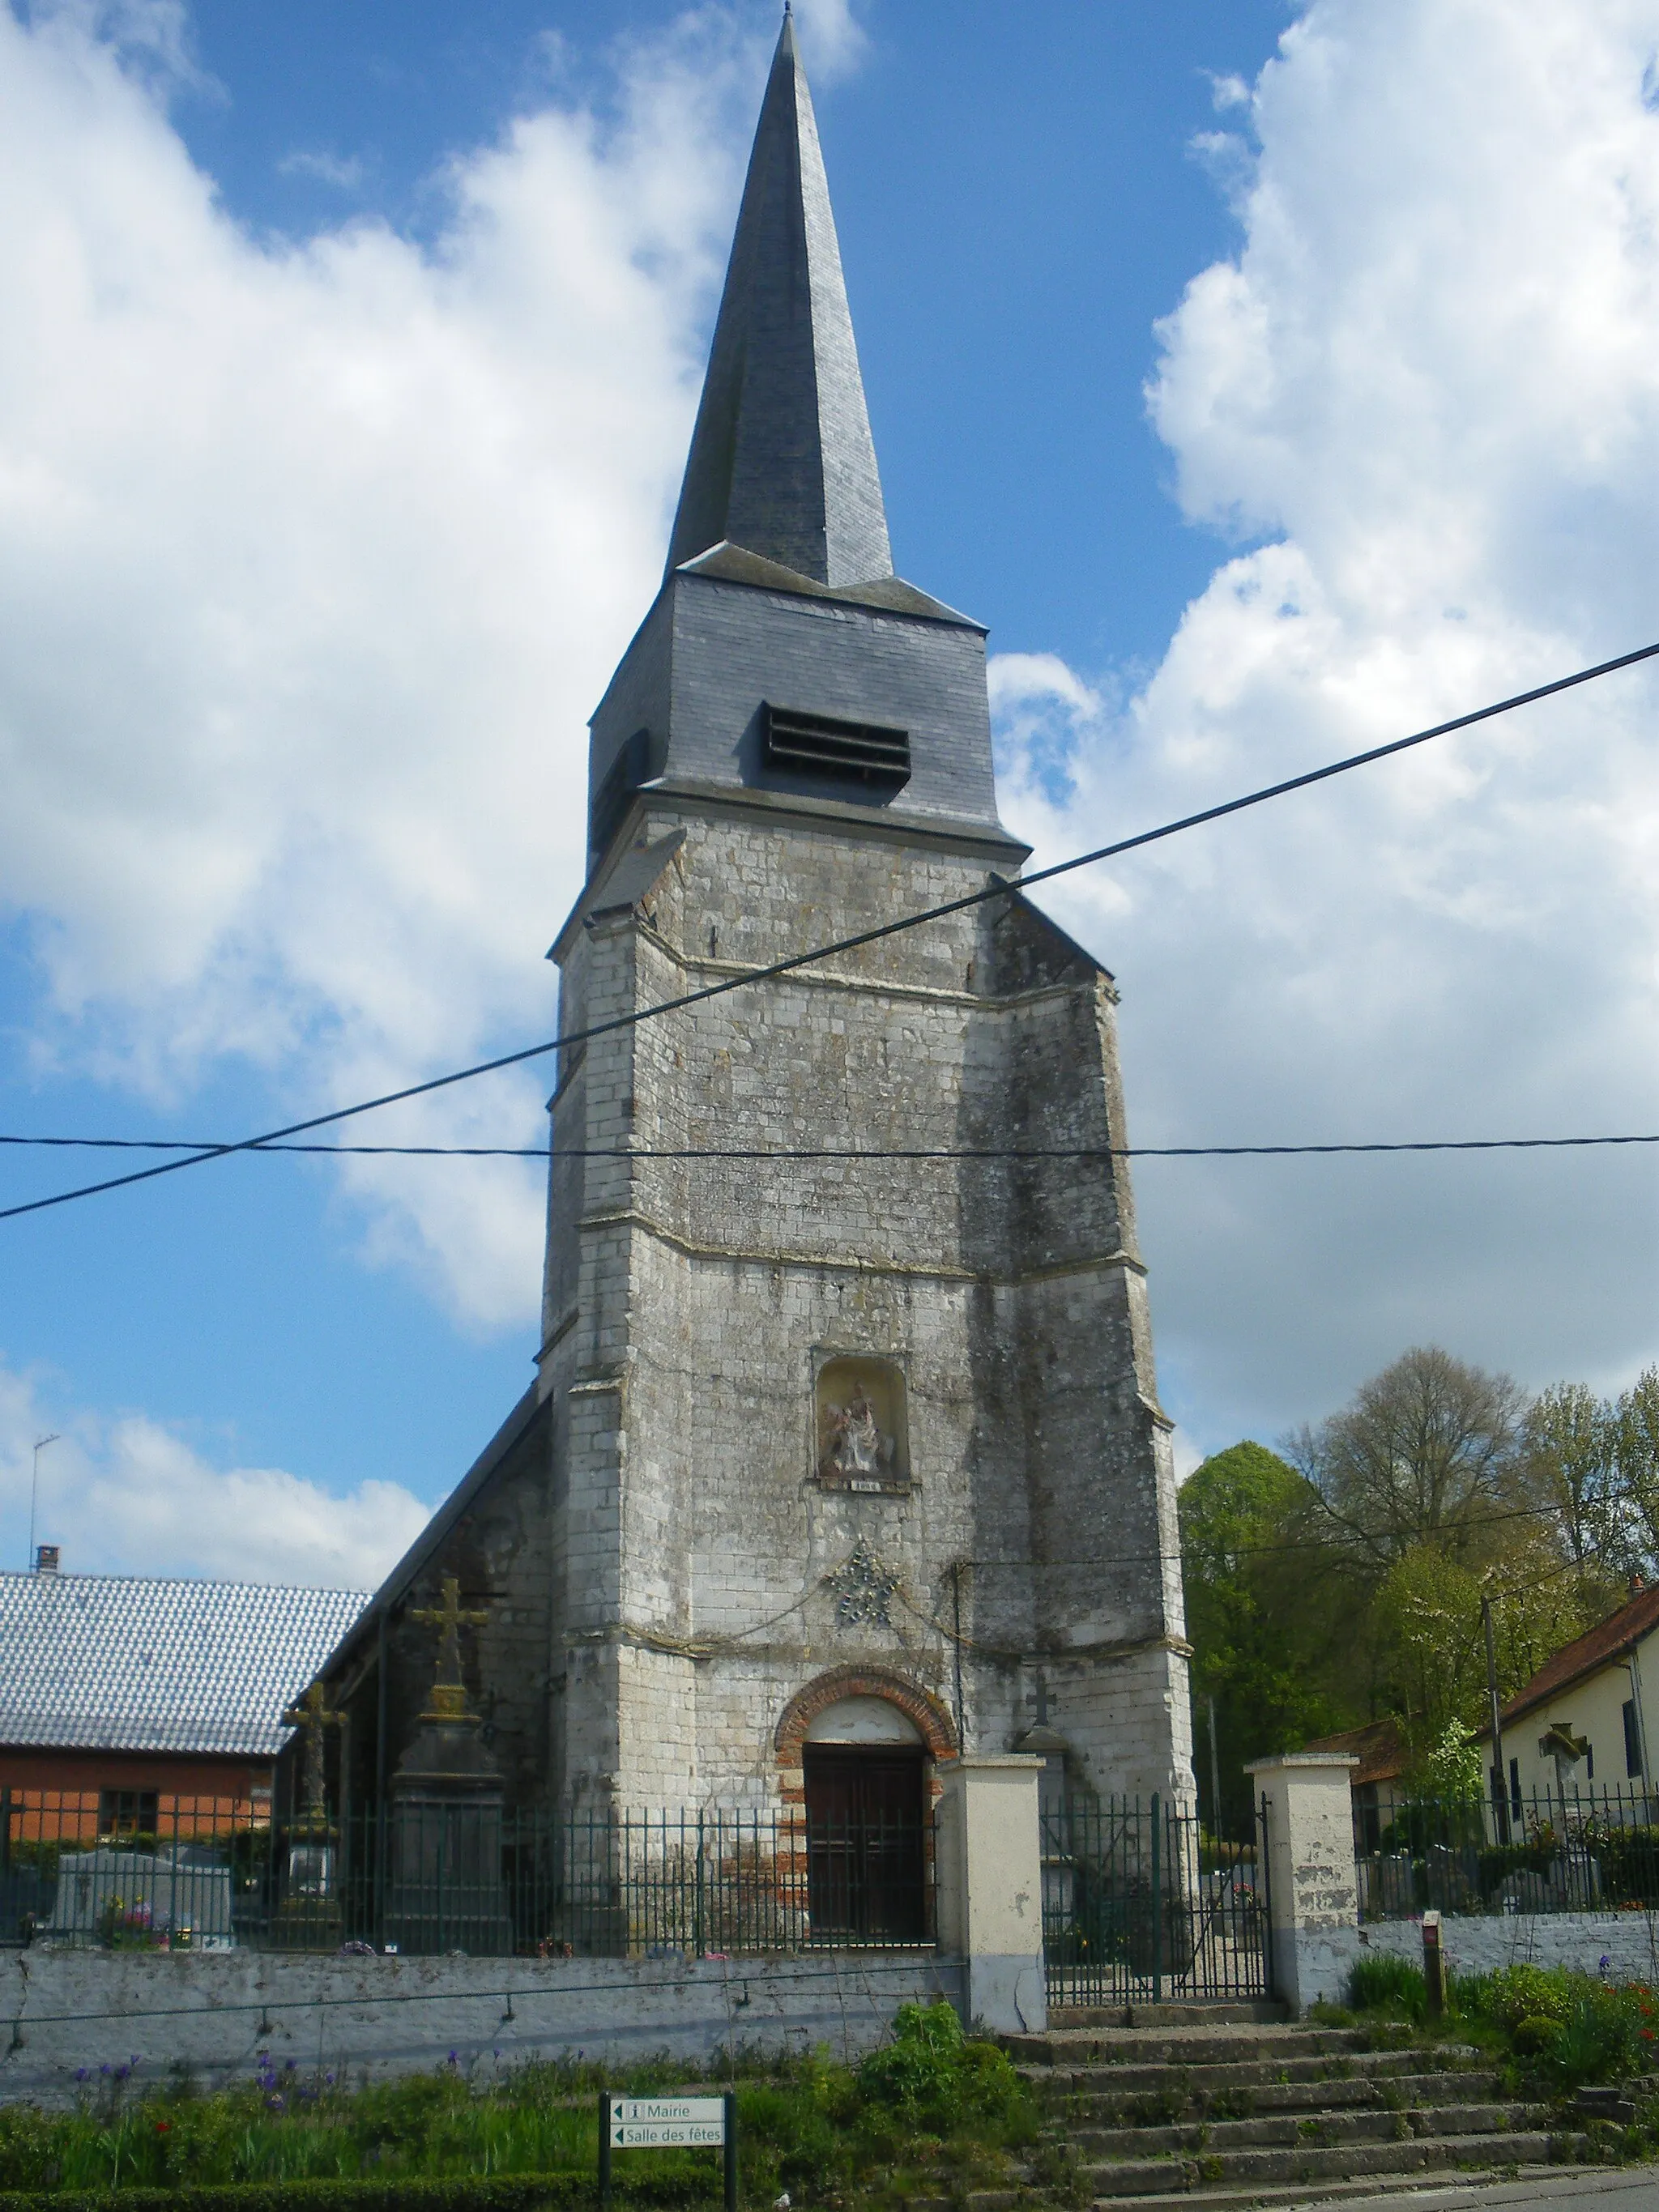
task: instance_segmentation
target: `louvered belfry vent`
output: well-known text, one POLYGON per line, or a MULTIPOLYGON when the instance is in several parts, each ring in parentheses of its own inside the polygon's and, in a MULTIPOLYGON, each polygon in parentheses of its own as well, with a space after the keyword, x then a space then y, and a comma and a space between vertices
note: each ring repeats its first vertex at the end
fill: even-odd
POLYGON ((767 766, 796 774, 854 781, 887 790, 898 790, 910 779, 911 763, 908 732, 902 729, 840 719, 766 702, 764 752, 767 766))

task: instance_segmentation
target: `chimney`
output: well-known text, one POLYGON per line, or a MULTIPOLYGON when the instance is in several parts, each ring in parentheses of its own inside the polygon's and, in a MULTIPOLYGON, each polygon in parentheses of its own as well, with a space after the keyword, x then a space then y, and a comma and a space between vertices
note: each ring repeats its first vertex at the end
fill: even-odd
POLYGON ((1644 1578, 1639 1571, 1632 1571, 1629 1576, 1627 1587, 1629 1598, 1633 1599, 1641 1594, 1645 1587, 1644 1578))
POLYGON ((37 1547, 35 1559, 35 1571, 41 1575, 55 1575, 59 1571, 60 1547, 56 1545, 40 1544, 37 1547))

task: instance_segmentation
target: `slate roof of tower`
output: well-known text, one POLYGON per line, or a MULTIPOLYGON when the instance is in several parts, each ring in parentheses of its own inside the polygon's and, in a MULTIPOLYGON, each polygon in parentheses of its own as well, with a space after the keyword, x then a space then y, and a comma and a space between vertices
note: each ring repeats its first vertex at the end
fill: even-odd
POLYGON ((884 508, 816 122, 790 17, 786 15, 761 112, 671 544, 670 571, 724 541, 830 586, 891 576, 892 566, 884 508))
POLYGON ((275 1757, 291 1733, 280 1723, 283 1710, 312 1681, 329 1652, 369 1601, 368 1593, 186 1579, 0 1572, 0 1745, 275 1757))

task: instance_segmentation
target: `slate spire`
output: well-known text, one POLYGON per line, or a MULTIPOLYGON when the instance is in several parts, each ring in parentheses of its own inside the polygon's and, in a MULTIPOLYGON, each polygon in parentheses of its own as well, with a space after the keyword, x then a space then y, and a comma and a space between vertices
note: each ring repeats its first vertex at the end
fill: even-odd
POLYGON ((797 50, 793 19, 787 10, 761 112, 671 543, 670 570, 726 540, 833 587, 890 576, 893 572, 883 499, 811 100, 797 50))

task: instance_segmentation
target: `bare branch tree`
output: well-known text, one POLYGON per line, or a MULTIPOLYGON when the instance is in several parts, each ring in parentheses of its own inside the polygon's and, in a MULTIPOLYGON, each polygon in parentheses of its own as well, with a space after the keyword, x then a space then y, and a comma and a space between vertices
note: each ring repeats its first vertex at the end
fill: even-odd
POLYGON ((1521 1438, 1528 1401, 1514 1381, 1459 1361, 1436 1346, 1413 1348, 1360 1389, 1350 1407, 1290 1439, 1290 1456, 1316 1488, 1325 1509, 1351 1544, 1383 1570, 1419 1545, 1428 1544, 1452 1557, 1479 1548, 1481 1528, 1519 1504, 1526 1484, 1521 1438))

